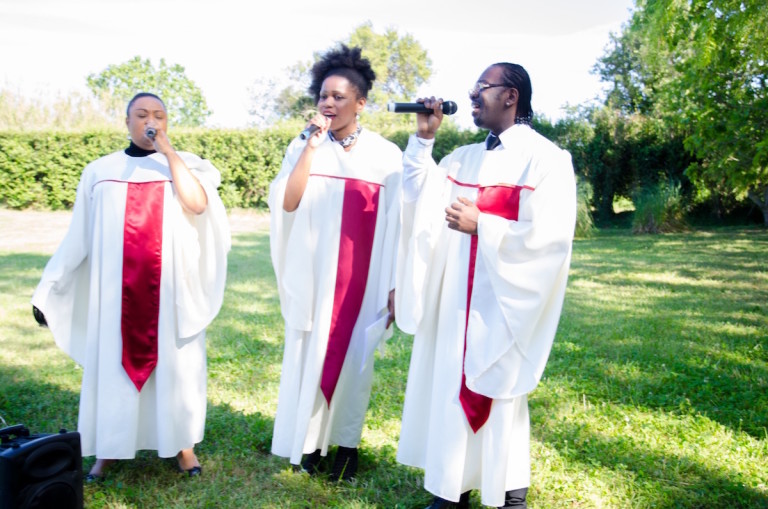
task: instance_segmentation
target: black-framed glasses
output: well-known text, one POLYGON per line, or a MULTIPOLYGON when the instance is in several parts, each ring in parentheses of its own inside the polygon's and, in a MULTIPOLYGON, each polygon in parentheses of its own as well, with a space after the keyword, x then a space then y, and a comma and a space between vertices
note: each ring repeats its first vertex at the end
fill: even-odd
POLYGON ((483 91, 489 88, 500 87, 504 87, 508 85, 502 84, 492 84, 484 82, 476 82, 473 88, 469 89, 468 93, 470 97, 473 97, 480 94, 483 91))

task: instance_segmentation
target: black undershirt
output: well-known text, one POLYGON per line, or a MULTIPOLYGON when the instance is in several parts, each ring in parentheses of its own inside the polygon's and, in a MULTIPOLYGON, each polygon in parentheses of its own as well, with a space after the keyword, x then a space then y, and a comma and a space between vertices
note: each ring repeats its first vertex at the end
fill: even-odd
POLYGON ((144 157, 153 154, 157 152, 156 150, 147 150, 142 148, 137 145, 132 141, 131 141, 129 146, 124 151, 126 155, 133 157, 144 157))

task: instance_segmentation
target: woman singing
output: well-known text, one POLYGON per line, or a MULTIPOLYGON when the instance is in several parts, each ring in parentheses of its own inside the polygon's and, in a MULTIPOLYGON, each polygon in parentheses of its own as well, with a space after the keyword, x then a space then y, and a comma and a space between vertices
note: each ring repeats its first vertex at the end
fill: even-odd
POLYGON ((373 350, 394 318, 394 270, 399 229, 399 212, 402 153, 394 144, 360 125, 357 115, 364 109, 375 75, 368 60, 361 57, 361 49, 342 46, 327 53, 313 66, 310 89, 319 112, 309 123, 317 129, 305 142, 298 137, 288 147, 281 170, 270 187, 271 233, 271 254, 279 289, 282 314, 285 321, 285 343, 278 405, 271 451, 314 475, 331 445, 339 445, 329 477, 333 480, 354 478, 357 468, 357 449, 370 396, 373 370, 373 350))
POLYGON ((78 425, 83 456, 97 456, 86 481, 102 479, 106 467, 118 459, 134 459, 137 450, 157 450, 159 457, 176 457, 180 470, 193 477, 202 471, 192 447, 203 439, 206 410, 206 363, 205 330, 217 314, 223 299, 230 235, 226 212, 216 190, 221 180, 218 170, 198 156, 174 150, 167 135, 167 113, 163 101, 153 94, 139 93, 128 103, 126 123, 131 140, 129 148, 103 157, 86 166, 79 182, 71 223, 64 240, 46 266, 32 300, 36 317, 49 325, 57 344, 83 368, 78 425))

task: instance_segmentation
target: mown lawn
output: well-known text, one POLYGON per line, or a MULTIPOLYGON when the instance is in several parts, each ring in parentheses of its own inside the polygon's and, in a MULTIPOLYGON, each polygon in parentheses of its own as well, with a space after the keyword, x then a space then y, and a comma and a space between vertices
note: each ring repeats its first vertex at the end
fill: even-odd
MULTIPOLYGON (((559 332, 542 383, 531 396, 533 482, 529 494, 530 508, 767 508, 768 499, 768 231, 730 228, 660 236, 635 236, 624 230, 604 232, 589 240, 576 240, 569 286, 559 332)), ((209 330, 209 406, 205 441, 196 448, 204 469, 202 478, 191 480, 175 474, 175 461, 158 459, 153 452, 141 452, 136 460, 117 463, 105 484, 85 486, 86 507, 209 507, 221 508, 266 507, 422 508, 432 499, 423 489, 421 472, 398 465, 394 459, 412 338, 397 334, 378 358, 372 400, 361 449, 361 465, 355 484, 338 484, 292 472, 287 460, 270 456, 269 451, 282 354, 282 326, 265 230, 235 236, 224 308, 209 330)), ((56 348, 48 330, 36 326, 28 302, 49 254, 26 252, 0 253, 0 414, 8 424, 25 424, 34 434, 76 428, 80 369, 56 348)), ((480 507, 478 494, 473 494, 472 507, 480 507)), ((94 459, 86 457, 83 467, 87 470, 94 459)))

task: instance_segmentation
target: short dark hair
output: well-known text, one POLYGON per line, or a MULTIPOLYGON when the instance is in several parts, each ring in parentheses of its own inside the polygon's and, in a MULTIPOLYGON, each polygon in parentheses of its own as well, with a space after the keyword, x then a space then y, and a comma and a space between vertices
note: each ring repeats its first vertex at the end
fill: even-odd
POLYGON ((166 106, 162 99, 158 96, 152 93, 146 92, 140 92, 135 95, 129 102, 126 109, 126 116, 130 116, 130 110, 136 100, 145 97, 151 97, 158 100, 162 104, 163 108, 167 110, 166 106))
POLYGON ((507 87, 514 88, 518 91, 518 104, 516 112, 516 123, 530 123, 533 117, 533 111, 531 106, 532 88, 530 77, 525 69, 521 65, 505 62, 492 64, 492 67, 500 67, 502 70, 502 80, 507 87))
POLYGON ((349 80, 358 92, 358 97, 366 98, 376 77, 369 60, 361 56, 361 49, 357 47, 349 47, 343 44, 336 49, 330 50, 317 62, 313 66, 311 71, 312 81, 308 89, 317 104, 323 81, 328 77, 334 75, 341 76, 349 80))

